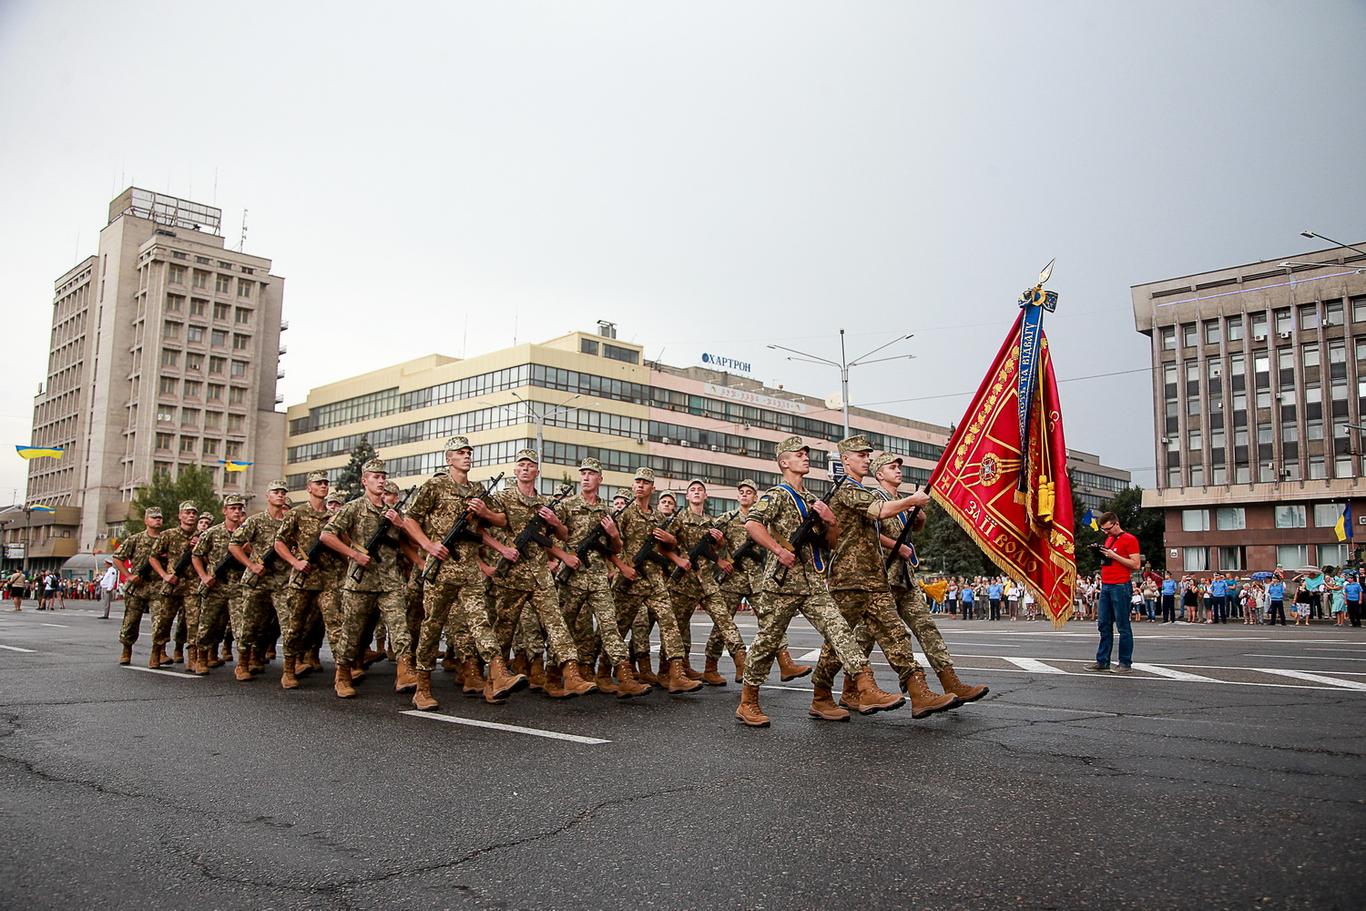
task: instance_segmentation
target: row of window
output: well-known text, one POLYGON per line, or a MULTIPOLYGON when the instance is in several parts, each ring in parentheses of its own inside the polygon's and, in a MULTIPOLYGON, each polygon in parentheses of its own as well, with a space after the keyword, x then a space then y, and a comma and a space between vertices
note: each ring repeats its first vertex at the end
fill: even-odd
MULTIPOLYGON (((214 278, 214 293, 226 295, 232 294, 234 280, 232 276, 212 273, 206 270, 193 269, 192 287, 196 289, 207 290, 210 276, 214 278)), ((168 265, 167 276, 168 283, 176 285, 185 285, 189 271, 188 267, 172 263, 168 265)), ((257 281, 246 278, 236 278, 236 296, 241 299, 248 300, 252 298, 257 281)))
MULTIPOLYGON (((1240 572, 1250 569, 1270 570, 1274 567, 1250 567, 1247 563, 1245 546, 1182 547, 1182 570, 1189 572, 1240 572)), ((1309 565, 1343 567, 1350 558, 1348 543, 1330 542, 1316 545, 1302 544, 1285 544, 1276 546, 1276 565, 1292 570, 1309 565)))
MULTIPOLYGON (((208 318, 211 308, 213 320, 223 322, 231 320, 239 325, 247 325, 251 323, 254 311, 250 308, 239 306, 235 308, 228 304, 200 298, 190 298, 188 312, 191 317, 208 318)), ((186 296, 168 292, 166 297, 165 312, 178 314, 185 311, 186 296)))
MULTIPOLYGON (((208 327, 191 324, 186 327, 185 338, 187 342, 201 344, 208 338, 210 346, 214 348, 226 348, 228 343, 229 334, 226 330, 212 329, 208 327)), ((183 324, 170 320, 163 321, 162 338, 169 340, 180 340, 183 324)), ((231 333, 232 349, 236 351, 248 351, 252 345, 252 336, 240 333, 231 333)))
POLYGON ((176 377, 159 376, 158 394, 163 397, 193 399, 201 398, 210 403, 223 403, 225 390, 227 405, 242 405, 246 403, 249 391, 246 387, 230 386, 187 379, 182 381, 176 377))
POLYGON ((238 414, 225 414, 221 412, 188 407, 182 408, 158 404, 156 414, 157 423, 163 425, 176 423, 179 414, 179 426, 183 428, 218 430, 226 426, 227 433, 245 433, 245 416, 238 414))
MULTIPOLYGON (((1269 314, 1264 311, 1181 324, 1178 330, 1182 349, 1196 349, 1201 343, 1211 345, 1225 341, 1233 342, 1243 340, 1246 329, 1254 339, 1265 339, 1271 330, 1280 335, 1287 335, 1296 330, 1308 331, 1344 325, 1344 302, 1340 299, 1323 302, 1306 304, 1293 307, 1274 308, 1269 314)), ((1366 295, 1350 298, 1352 322, 1366 324, 1366 295)), ((1178 331, 1174 325, 1160 328, 1160 342, 1163 350, 1177 350, 1178 331)))
MULTIPOLYGON (((206 355, 198 352, 183 352, 177 349, 162 349, 160 362, 162 367, 174 368, 179 367, 183 353, 185 370, 189 372, 203 373, 205 369, 206 355)), ((221 356, 207 355, 207 375, 224 375, 228 367, 228 358, 221 356)), ((245 376, 247 362, 233 361, 234 376, 245 376)))
MULTIPOLYGON (((1245 507, 1220 507, 1213 509, 1182 509, 1182 531, 1211 531, 1210 520, 1213 512, 1215 530, 1242 530, 1246 528, 1245 507)), ((1278 504, 1274 511, 1274 527, 1279 528, 1305 528, 1310 513, 1307 504, 1278 504)), ((1313 525, 1317 528, 1333 528, 1343 513, 1343 504, 1331 502, 1312 504, 1313 525)))

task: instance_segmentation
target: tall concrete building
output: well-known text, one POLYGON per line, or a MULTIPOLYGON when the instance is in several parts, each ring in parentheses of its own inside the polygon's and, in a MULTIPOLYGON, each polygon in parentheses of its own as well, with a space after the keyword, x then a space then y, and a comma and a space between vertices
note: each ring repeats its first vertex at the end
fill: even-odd
POLYGON ((1332 248, 1286 260, 1264 261, 1137 285, 1131 291, 1137 329, 1151 339, 1157 488, 1145 492, 1143 505, 1164 509, 1168 566, 1196 573, 1236 572, 1315 564, 1341 565, 1351 556, 1332 529, 1349 502, 1356 517, 1364 518, 1361 435, 1366 412, 1366 257, 1349 248, 1332 248))
MULTIPOLYGON (((276 411, 281 347, 283 278, 271 274, 271 260, 225 248, 218 208, 131 187, 112 201, 96 252, 56 279, 47 379, 35 399, 31 444, 64 448, 64 458, 34 460, 29 466, 28 501, 56 507, 52 514, 30 516, 30 558, 47 567, 79 551, 102 551, 121 528, 135 490, 160 470, 174 474, 189 464, 214 470, 219 491, 260 495, 282 468, 284 414, 276 411), (246 472, 226 472, 219 461, 237 459, 254 462, 246 472)), ((6 528, 6 542, 14 542, 21 521, 6 528)))
MULTIPOLYGON (((454 434, 468 435, 474 448, 475 480, 510 471, 518 448, 542 449, 542 489, 547 492, 564 479, 577 481, 577 463, 588 455, 602 460, 608 493, 628 488, 634 469, 645 464, 657 472, 659 490, 682 490, 694 476, 708 483, 713 512, 734 507, 736 482, 750 476, 763 488, 778 482, 774 444, 795 433, 812 445, 812 490, 825 491, 835 468, 833 452, 843 432, 841 414, 820 399, 714 369, 645 362, 642 346, 619 340, 611 323, 601 323, 597 332, 576 332, 538 344, 524 344, 466 359, 431 355, 317 387, 289 409, 285 475, 292 490, 301 490, 308 471, 326 470, 336 475, 348 462, 350 451, 364 434, 386 460, 392 477, 405 487, 425 479, 444 463, 443 442, 454 434)), ((947 443, 949 428, 853 407, 850 424, 878 449, 903 455, 905 481, 924 484, 947 443)), ((1070 468, 1084 501, 1096 507, 1129 484, 1129 473, 1102 465, 1094 455, 1074 452, 1070 468)))

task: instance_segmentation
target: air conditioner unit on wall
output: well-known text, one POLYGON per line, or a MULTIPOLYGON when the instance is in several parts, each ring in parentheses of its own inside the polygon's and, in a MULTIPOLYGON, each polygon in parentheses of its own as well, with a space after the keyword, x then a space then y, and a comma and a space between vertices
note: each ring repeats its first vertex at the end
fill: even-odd
POLYGON ((1253 336, 1253 340, 1259 342, 1263 342, 1267 340, 1267 336, 1264 334, 1257 334, 1253 336))
POLYGON ((1284 340, 1291 339, 1292 333, 1287 331, 1279 333, 1279 337, 1284 340))

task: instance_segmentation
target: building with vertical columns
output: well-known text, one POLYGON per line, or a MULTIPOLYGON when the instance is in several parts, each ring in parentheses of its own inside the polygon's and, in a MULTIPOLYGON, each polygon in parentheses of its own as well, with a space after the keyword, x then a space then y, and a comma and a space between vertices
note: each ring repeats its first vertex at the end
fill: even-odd
MULTIPOLYGON (((48 374, 34 401, 32 445, 64 448, 63 459, 36 459, 29 464, 27 500, 56 508, 30 531, 30 556, 39 568, 53 568, 76 551, 104 551, 123 525, 135 490, 160 470, 173 474, 190 464, 214 470, 220 491, 260 495, 282 468, 284 414, 277 411, 283 278, 271 274, 271 260, 225 248, 220 209, 132 187, 111 202, 96 254, 64 273, 55 283, 48 374), (225 472, 221 461, 236 459, 254 462, 246 472, 225 472)), ((14 522, 5 531, 6 543, 18 543, 14 522)))
POLYGON ((1194 573, 1237 572, 1345 563, 1351 555, 1332 528, 1349 501, 1357 518, 1366 515, 1362 480, 1361 427, 1366 415, 1366 256, 1347 248, 1332 248, 1286 260, 1264 261, 1137 285, 1130 290, 1137 329, 1151 340, 1157 486, 1144 494, 1144 505, 1164 509, 1168 567, 1194 573))

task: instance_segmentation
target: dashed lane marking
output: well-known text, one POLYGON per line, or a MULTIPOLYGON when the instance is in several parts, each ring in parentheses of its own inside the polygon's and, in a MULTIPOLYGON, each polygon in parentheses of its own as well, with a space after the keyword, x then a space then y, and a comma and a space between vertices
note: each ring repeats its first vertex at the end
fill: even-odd
POLYGON ((36 650, 6 645, 0 645, 0 649, 21 653, 36 653, 36 650))
POLYGON ((198 675, 190 674, 172 670, 157 669, 133 665, 122 665, 123 669, 128 670, 174 677, 175 678, 189 680, 198 680, 202 678, 198 675))
POLYGON ((1366 658, 1355 658, 1336 655, 1331 656, 1313 655, 1271 654, 1245 653, 1247 657, 1267 657, 1281 659, 1304 660, 1351 661, 1366 662, 1366 658))
POLYGON ((455 724, 560 740, 591 745, 610 744, 609 740, 521 726, 486 721, 418 710, 405 710, 400 713, 409 716, 455 724))
POLYGON ((1181 680, 1204 683, 1216 683, 1223 682, 1211 677, 1194 674, 1158 665, 1134 662, 1131 666, 1136 670, 1143 671, 1157 676, 1175 680, 1181 680))

